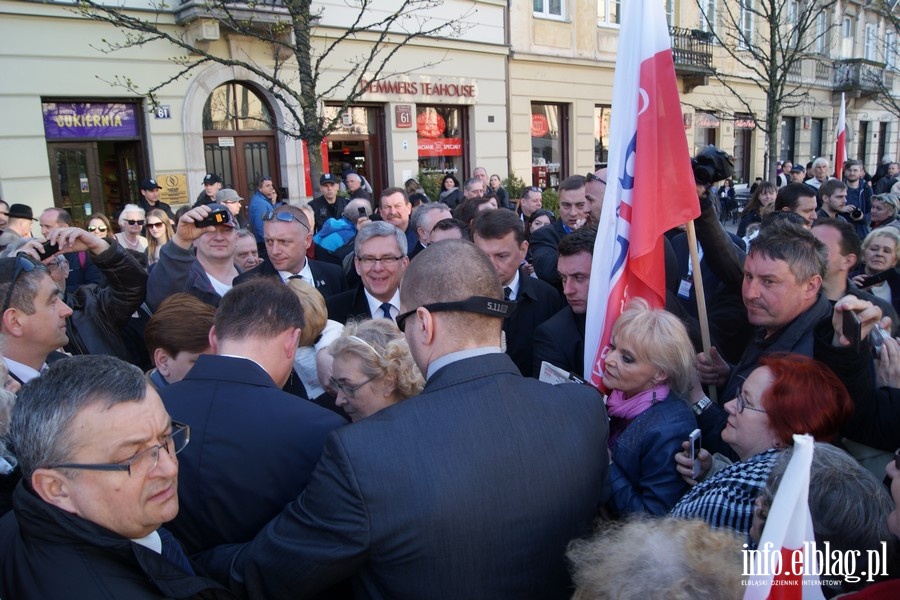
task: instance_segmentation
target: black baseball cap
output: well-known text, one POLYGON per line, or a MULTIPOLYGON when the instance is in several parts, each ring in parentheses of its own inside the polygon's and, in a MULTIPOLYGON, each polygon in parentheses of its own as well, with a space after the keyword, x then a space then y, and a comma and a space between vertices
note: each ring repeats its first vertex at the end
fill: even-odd
POLYGON ((158 189, 161 189, 161 187, 156 180, 151 178, 147 178, 142 180, 140 184, 140 189, 146 191, 158 189))
POLYGON ((222 179, 217 174, 213 173, 207 173, 203 179, 202 183, 205 185, 208 184, 223 183, 222 179))

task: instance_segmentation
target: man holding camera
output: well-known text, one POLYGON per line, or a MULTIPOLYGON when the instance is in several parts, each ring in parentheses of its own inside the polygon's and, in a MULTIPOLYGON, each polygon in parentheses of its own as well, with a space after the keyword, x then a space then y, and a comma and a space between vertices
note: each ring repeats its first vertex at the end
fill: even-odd
POLYGON ((153 311, 170 295, 179 292, 189 293, 207 303, 217 307, 222 296, 232 287, 234 278, 239 275, 233 261, 237 237, 234 218, 228 208, 219 203, 197 206, 181 216, 174 237, 161 248, 159 260, 151 272, 147 288, 147 304, 153 311))

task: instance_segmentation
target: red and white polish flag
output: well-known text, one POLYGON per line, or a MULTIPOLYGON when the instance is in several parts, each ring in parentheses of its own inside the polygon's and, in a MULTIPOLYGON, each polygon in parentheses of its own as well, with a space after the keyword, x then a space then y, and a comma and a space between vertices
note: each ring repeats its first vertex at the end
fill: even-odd
POLYGON ((847 155, 846 150, 846 114, 845 93, 841 94, 841 104, 835 133, 836 145, 834 159, 834 177, 838 179, 842 179, 842 173, 843 165, 846 160, 847 155))
POLYGON ((682 115, 670 39, 662 4, 657 0, 631 0, 622 3, 623 15, 614 80, 607 185, 593 258, 585 332, 585 375, 594 386, 601 387, 603 363, 613 325, 630 297, 642 297, 653 307, 665 307, 664 232, 699 216, 699 206, 682 115))

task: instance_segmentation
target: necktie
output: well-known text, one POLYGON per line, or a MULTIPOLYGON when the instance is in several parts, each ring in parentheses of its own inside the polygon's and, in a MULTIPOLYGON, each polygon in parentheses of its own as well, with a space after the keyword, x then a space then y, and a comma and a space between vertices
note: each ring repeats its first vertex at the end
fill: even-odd
POLYGON ((302 275, 296 274, 294 275, 289 276, 288 280, 298 280, 305 281, 305 280, 302 275))
POLYGON ((504 299, 508 301, 509 301, 512 293, 512 289, 508 286, 504 287, 504 299))
POLYGON ((193 575, 195 573, 189 561, 180 544, 174 536, 167 529, 161 528, 157 530, 162 543, 162 548, 161 553, 164 557, 187 573, 193 575))
POLYGON ((382 318, 385 318, 393 320, 390 310, 392 305, 386 302, 381 304, 380 309, 383 313, 382 318))

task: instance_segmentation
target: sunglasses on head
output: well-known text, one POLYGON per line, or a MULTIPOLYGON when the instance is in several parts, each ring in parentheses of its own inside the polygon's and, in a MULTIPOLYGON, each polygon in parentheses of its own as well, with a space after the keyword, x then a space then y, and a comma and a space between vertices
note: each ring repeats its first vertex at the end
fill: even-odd
POLYGON ((16 267, 11 280, 3 305, 0 315, 4 313, 9 309, 12 296, 15 285, 22 273, 28 273, 34 270, 39 264, 34 259, 23 253, 16 254, 16 267))
POLYGON ((129 225, 139 225, 143 226, 145 223, 144 219, 138 220, 126 219, 125 222, 129 225))
POLYGON ((93 231, 105 232, 107 231, 107 227, 103 225, 99 225, 101 226, 88 226, 87 229, 88 232, 95 232, 93 231))
POLYGON ((263 217, 263 221, 269 221, 276 220, 282 222, 290 222, 295 221, 301 225, 309 231, 310 229, 308 225, 288 211, 282 212, 276 212, 272 211, 267 213, 263 217))
POLYGON ((597 181, 605 185, 608 183, 603 179, 594 174, 589 172, 585 177, 586 182, 595 181, 597 181))

